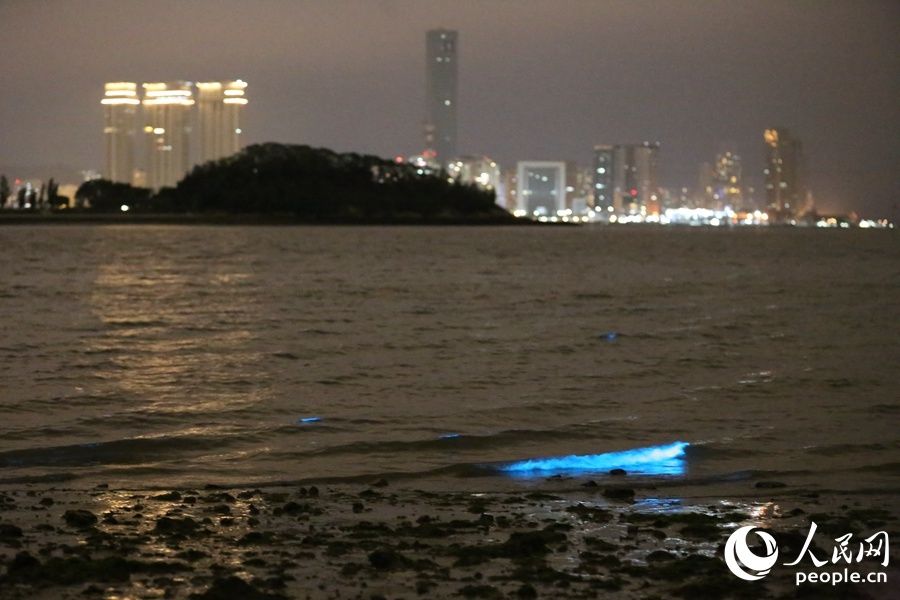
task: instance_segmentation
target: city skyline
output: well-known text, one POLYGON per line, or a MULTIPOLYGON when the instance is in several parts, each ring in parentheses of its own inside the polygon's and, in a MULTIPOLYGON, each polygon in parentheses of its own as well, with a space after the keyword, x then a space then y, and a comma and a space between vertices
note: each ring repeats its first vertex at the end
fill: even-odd
POLYGON ((11 49, 0 61, 11 79, 27 82, 0 106, 0 166, 66 164, 79 168, 102 168, 105 156, 97 134, 96 88, 105 81, 163 80, 172 73, 195 73, 202 76, 238 73, 254 82, 255 109, 248 117, 246 144, 271 140, 390 155, 422 151, 423 32, 440 27, 459 31, 466 42, 459 47, 459 154, 489 155, 507 169, 520 160, 564 160, 590 166, 594 145, 660 141, 663 149, 659 180, 666 188, 696 187, 698 164, 713 159, 724 142, 742 158, 743 179, 758 190, 763 186, 764 129, 787 128, 803 142, 815 202, 826 212, 857 210, 866 214, 890 216, 896 197, 898 111, 895 107, 898 42, 890 34, 899 9, 887 3, 817 5, 739 2, 699 6, 695 3, 573 3, 568 11, 554 11, 551 2, 523 2, 515 12, 494 1, 447 11, 442 3, 383 2, 368 4, 341 2, 328 5, 261 2, 266 11, 233 2, 152 5, 177 7, 163 23, 135 29, 124 26, 152 8, 135 4, 126 17, 106 13, 96 23, 87 16, 102 13, 105 3, 46 3, 54 10, 40 11, 49 24, 78 15, 79 28, 63 27, 53 45, 24 37, 37 13, 32 4, 12 2, 0 7, 0 28, 11 49), (623 49, 622 39, 637 31, 648 43, 623 49), (154 43, 164 27, 173 30, 165 46, 154 43), (213 23, 203 19, 213 8, 222 19, 213 23), (339 51, 319 48, 341 38, 339 51), (287 24, 301 27, 289 35, 287 24))

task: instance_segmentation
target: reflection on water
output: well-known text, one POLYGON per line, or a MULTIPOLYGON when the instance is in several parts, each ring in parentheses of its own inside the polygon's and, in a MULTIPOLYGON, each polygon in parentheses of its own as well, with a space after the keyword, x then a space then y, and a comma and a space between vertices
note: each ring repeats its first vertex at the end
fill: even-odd
MULTIPOLYGON (((96 363, 94 376, 117 401, 110 401, 106 419, 142 423, 142 434, 118 437, 117 446, 124 440, 140 449, 164 443, 198 460, 224 464, 264 452, 265 448, 222 447, 221 441, 246 435, 248 429, 241 419, 270 400, 269 389, 256 383, 265 376, 264 354, 254 349, 259 339, 251 326, 260 308, 252 272, 230 262, 177 262, 164 253, 148 252, 112 260, 98 266, 87 304, 95 317, 103 323, 102 334, 83 338, 86 355, 103 355, 104 361, 96 363)), ((97 458, 106 463, 132 462, 99 444, 90 445, 100 446, 97 458)), ((181 461, 184 456, 171 456, 172 464, 181 461)), ((145 453, 148 467, 153 454, 145 453)))
POLYGON ((99 266, 88 303, 95 314, 106 326, 103 335, 84 339, 88 352, 103 353, 119 368, 102 370, 96 375, 114 380, 123 391, 146 399, 139 409, 153 412, 171 410, 224 410, 247 403, 246 393, 234 385, 251 373, 259 373, 262 369, 259 353, 250 350, 255 336, 251 328, 254 308, 247 293, 241 293, 241 287, 252 283, 250 272, 233 272, 213 262, 200 269, 188 269, 156 254, 145 254, 138 264, 121 260, 99 266))

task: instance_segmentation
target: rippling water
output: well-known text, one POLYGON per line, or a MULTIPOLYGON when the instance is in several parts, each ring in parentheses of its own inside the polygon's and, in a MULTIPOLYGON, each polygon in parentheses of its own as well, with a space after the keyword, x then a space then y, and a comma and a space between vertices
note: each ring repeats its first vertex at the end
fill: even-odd
POLYGON ((900 470, 898 358, 900 354, 900 246, 893 232, 756 229, 740 231, 637 228, 407 228, 16 226, 0 228, 0 481, 130 482, 145 485, 247 482, 414 472, 431 478, 478 474, 482 465, 535 457, 615 451, 682 440, 690 443, 684 476, 694 482, 753 474, 800 478, 811 485, 863 487, 894 483, 900 470))

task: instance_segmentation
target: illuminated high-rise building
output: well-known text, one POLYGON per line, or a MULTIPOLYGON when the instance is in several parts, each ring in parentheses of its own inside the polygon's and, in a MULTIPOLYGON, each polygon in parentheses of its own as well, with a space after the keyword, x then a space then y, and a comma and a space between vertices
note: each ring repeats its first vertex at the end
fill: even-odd
POLYGON ((144 132, 147 162, 147 186, 154 190, 175 185, 186 173, 189 167, 189 143, 191 128, 191 107, 195 104, 190 82, 178 81, 169 83, 144 83, 143 111, 144 115, 144 132))
POLYGON ((448 174, 459 182, 475 186, 495 194, 495 203, 505 207, 505 189, 499 166, 494 160, 486 156, 465 156, 452 159, 447 166, 448 174))
POLYGON ((199 151, 198 162, 203 163, 232 155, 241 149, 241 114, 248 101, 245 94, 247 83, 241 80, 218 82, 200 82, 196 84, 197 95, 199 137, 199 151))
POLYGON ((789 131, 784 128, 773 128, 764 130, 765 154, 765 166, 764 170, 766 194, 769 209, 782 217, 786 217, 796 212, 804 196, 802 188, 802 146, 799 140, 792 138, 789 131))
POLYGON ((432 155, 445 167, 449 160, 457 155, 457 100, 458 56, 457 47, 458 35, 456 31, 441 29, 427 31, 426 39, 426 107, 425 140, 426 152, 432 155))
POLYGON ((596 145, 594 149, 593 174, 593 192, 594 206, 596 210, 612 213, 615 209, 613 199, 614 182, 613 177, 614 147, 607 145, 596 145))
POLYGON ((717 155, 714 169, 713 188, 713 199, 715 203, 714 208, 721 210, 727 206, 733 209, 741 208, 743 204, 742 191, 742 169, 740 156, 730 151, 726 151, 717 155))
POLYGON ((644 142, 640 144, 623 144, 612 146, 596 146, 594 162, 594 203, 598 209, 617 214, 637 214, 658 213, 660 209, 659 187, 657 173, 660 144, 656 142, 644 142))
POLYGON ((104 176, 108 180, 121 183, 132 183, 132 176, 134 165, 134 153, 137 107, 141 103, 137 97, 137 84, 132 82, 111 82, 105 84, 104 96, 101 102, 104 108, 104 133, 106 152, 104 176))
POLYGON ((521 215, 554 217, 558 214, 563 212, 567 207, 566 199, 567 175, 566 163, 561 161, 519 161, 517 167, 517 190, 516 197, 517 203, 516 212, 521 215))

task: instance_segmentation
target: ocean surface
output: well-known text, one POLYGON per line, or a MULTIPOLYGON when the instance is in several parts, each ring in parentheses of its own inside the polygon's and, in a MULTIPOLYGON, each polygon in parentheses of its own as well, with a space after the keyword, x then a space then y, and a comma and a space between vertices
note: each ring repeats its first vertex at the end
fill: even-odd
POLYGON ((76 226, 0 226, 0 483, 49 482, 73 486, 116 485, 141 487, 387 477, 458 482, 461 477, 544 477, 548 472, 507 474, 501 467, 522 459, 606 453, 686 441, 685 454, 659 472, 634 466, 634 474, 679 479, 687 486, 760 477, 826 489, 866 490, 897 485, 900 461, 900 240, 894 231, 619 227, 328 227, 76 226))

